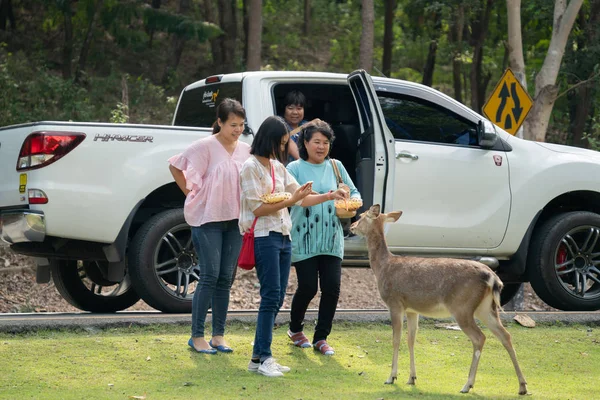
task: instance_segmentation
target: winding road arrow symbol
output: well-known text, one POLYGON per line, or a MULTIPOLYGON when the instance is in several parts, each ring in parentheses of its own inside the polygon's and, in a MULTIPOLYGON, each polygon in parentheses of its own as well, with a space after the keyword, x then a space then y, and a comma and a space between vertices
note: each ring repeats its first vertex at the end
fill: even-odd
POLYGON ((504 83, 502 88, 499 94, 501 101, 496 114, 496 122, 501 122, 504 109, 506 105, 507 99, 510 95, 507 85, 504 83))
POLYGON ((512 109, 514 118, 517 123, 520 119, 523 109, 520 105, 520 100, 517 93, 516 82, 512 82, 514 83, 511 83, 511 92, 513 99, 514 105, 515 105, 512 109))

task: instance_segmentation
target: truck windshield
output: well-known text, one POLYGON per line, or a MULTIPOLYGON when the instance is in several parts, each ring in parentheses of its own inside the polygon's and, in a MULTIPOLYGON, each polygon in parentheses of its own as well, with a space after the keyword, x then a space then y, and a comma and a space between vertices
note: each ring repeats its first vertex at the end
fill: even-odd
POLYGON ((203 86, 184 91, 180 100, 176 113, 174 125, 179 126, 202 127, 211 127, 216 120, 216 107, 223 98, 232 98, 242 102, 242 82, 231 82, 229 83, 220 83, 203 86))

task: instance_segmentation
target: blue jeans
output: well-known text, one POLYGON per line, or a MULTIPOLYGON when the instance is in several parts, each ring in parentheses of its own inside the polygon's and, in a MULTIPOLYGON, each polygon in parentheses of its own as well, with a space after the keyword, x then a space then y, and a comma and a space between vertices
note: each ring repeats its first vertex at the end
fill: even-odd
POLYGON ((260 285, 260 292, 261 300, 259 308, 252 358, 258 358, 263 361, 272 356, 271 347, 273 330, 276 317, 284 301, 291 265, 291 242, 289 237, 276 232, 270 232, 269 237, 257 237, 254 244, 255 250, 256 270, 260 285))
POLYGON ((238 226, 238 219, 229 221, 215 222, 205 224, 198 227, 192 227, 192 240, 198 257, 199 275, 199 282, 194 294, 192 302, 192 337, 204 337, 204 328, 207 312, 212 302, 212 336, 223 336, 225 329, 225 325, 230 296, 230 291, 242 241, 238 226))

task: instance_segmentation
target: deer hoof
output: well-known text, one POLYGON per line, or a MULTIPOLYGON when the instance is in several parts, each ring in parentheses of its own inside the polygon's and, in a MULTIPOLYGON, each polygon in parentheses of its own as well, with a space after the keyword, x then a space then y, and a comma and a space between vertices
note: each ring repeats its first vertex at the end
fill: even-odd
POLYGON ((409 377, 408 381, 407 382, 408 385, 415 385, 416 377, 416 376, 412 377, 409 377))
POLYGON ((459 392, 464 393, 468 393, 472 387, 471 385, 467 384, 461 389, 461 391, 459 392))
POLYGON ((527 395, 528 393, 526 384, 522 384, 521 386, 520 384, 519 395, 527 395))
POLYGON ((385 380, 385 384, 394 384, 397 379, 397 377, 390 377, 386 382, 385 380))

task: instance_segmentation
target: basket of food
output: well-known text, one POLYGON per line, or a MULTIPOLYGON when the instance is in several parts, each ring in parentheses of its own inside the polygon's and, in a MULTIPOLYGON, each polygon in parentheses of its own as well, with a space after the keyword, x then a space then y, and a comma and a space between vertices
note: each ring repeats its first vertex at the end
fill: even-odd
POLYGON ((292 195, 290 193, 286 192, 276 192, 272 193, 269 193, 262 196, 260 198, 263 203, 270 204, 278 203, 285 200, 290 199, 292 195))
POLYGON ((344 219, 345 218, 350 218, 356 215, 357 210, 362 206, 362 199, 358 198, 348 198, 350 199, 336 200, 335 199, 334 203, 336 210, 336 215, 340 218, 344 219))

